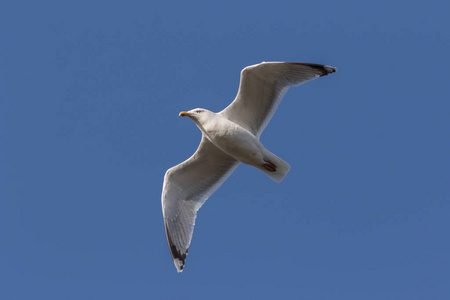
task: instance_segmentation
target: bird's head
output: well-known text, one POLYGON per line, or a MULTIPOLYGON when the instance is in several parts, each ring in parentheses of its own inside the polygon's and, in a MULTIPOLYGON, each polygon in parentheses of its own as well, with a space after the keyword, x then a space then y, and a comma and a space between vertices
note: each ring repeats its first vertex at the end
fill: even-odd
POLYGON ((189 111, 183 111, 179 113, 179 116, 185 116, 189 117, 196 122, 203 123, 208 117, 209 116, 214 113, 206 109, 201 108, 197 108, 189 111))

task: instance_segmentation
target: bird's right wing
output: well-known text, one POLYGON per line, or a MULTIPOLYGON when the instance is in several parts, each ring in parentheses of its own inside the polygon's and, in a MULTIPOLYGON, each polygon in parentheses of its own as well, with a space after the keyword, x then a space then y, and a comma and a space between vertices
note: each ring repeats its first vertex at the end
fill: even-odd
POLYGON ((238 166, 239 162, 219 149, 210 142, 204 135, 197 150, 189 159, 169 169, 165 174, 161 200, 167 239, 174 262, 178 272, 182 272, 192 236, 197 212, 210 195, 214 193, 233 171, 238 166))

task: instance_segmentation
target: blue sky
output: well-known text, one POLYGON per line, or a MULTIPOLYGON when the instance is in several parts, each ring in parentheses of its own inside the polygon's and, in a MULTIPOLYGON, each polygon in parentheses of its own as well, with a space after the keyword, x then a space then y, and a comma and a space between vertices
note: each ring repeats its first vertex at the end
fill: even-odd
POLYGON ((207 1, 75 1, 1 1, 0 10, 0 293, 3 299, 272 299, 282 296, 291 299, 449 299, 450 295, 450 218, 450 103, 448 93, 450 38, 449 4, 443 1, 229 1, 218 3, 207 1), (185 272, 177 275, 165 238, 160 200, 164 171, 192 155, 202 136, 192 121, 178 117, 178 112, 201 106, 218 112, 230 103, 237 92, 240 70, 248 65, 271 60, 322 63, 338 67, 337 73, 289 90, 261 139, 265 146, 291 164, 291 170, 283 182, 278 185, 257 170, 242 165, 200 210, 185 272))

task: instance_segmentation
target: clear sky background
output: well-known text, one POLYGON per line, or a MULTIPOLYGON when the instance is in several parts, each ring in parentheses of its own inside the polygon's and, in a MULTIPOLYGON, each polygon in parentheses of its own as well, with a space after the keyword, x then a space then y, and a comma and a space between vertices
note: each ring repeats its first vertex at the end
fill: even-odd
POLYGON ((450 299, 450 108, 449 85, 450 22, 448 1, 230 1, 1 1, 0 14, 0 299, 280 299, 450 299), (200 210, 184 273, 177 274, 166 242, 160 200, 164 172, 189 157, 196 149, 202 135, 191 120, 177 116, 179 112, 201 106, 218 112, 234 100, 242 67, 264 61, 300 61, 338 66, 338 72, 289 90, 261 139, 265 146, 291 164, 291 172, 279 185, 258 171, 242 164, 200 210))

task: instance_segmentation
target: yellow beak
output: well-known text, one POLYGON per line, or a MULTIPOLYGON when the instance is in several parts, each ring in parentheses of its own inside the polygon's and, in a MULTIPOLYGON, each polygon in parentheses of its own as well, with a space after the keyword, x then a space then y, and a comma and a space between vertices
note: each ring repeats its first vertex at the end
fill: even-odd
POLYGON ((179 116, 190 116, 191 114, 190 113, 186 111, 183 111, 179 113, 179 116))

